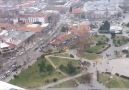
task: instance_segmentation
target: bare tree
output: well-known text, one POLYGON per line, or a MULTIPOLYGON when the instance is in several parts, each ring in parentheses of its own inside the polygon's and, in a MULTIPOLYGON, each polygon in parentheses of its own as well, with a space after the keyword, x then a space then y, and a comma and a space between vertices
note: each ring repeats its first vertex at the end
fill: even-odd
POLYGON ((77 54, 81 59, 83 57, 84 53, 89 46, 90 48, 90 46, 92 43, 91 37, 89 32, 84 32, 84 33, 78 36, 78 41, 77 50, 77 54))
POLYGON ((90 84, 93 78, 93 77, 92 73, 88 73, 84 75, 83 74, 82 79, 85 83, 90 84))

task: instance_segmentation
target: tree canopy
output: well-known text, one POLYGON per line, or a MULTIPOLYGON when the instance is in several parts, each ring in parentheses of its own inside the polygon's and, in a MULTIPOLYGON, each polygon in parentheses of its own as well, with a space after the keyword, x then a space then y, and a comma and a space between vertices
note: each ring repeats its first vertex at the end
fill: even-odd
POLYGON ((101 25, 99 30, 104 30, 109 31, 110 29, 110 23, 108 21, 104 21, 104 23, 105 24, 101 25))
POLYGON ((64 26, 61 28, 61 32, 65 32, 68 31, 68 27, 64 26))

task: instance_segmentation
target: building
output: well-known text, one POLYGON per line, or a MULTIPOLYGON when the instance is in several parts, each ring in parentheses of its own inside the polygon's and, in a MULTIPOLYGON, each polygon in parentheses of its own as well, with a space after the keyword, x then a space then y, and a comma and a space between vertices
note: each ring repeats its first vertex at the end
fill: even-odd
MULTIPOLYGON (((17 19, 17 21, 21 21, 25 23, 32 23, 37 22, 41 22, 41 24, 43 24, 47 23, 47 18, 48 20, 47 14, 24 14, 26 15, 19 16, 17 19)), ((14 20, 16 20, 15 18, 14 20)))
POLYGON ((32 45, 35 41, 35 33, 39 33, 43 31, 45 27, 46 28, 49 24, 48 23, 39 25, 40 24, 25 24, 20 26, 19 24, 19 26, 17 25, 18 26, 7 24, 9 23, 3 24, 5 23, 0 23, 0 52, 2 53, 6 53, 14 51, 18 49, 19 48, 23 48, 25 45, 27 50, 28 47, 27 46, 32 45))
POLYGON ((72 9, 72 14, 75 16, 73 17, 80 18, 81 18, 82 11, 81 8, 74 8, 76 9, 72 9))
POLYGON ((88 33, 91 29, 89 25, 85 24, 79 24, 81 25, 77 25, 69 26, 68 29, 69 29, 67 33, 60 35, 54 40, 51 42, 51 46, 52 45, 58 48, 59 50, 65 47, 71 47, 73 45, 77 44, 78 40, 78 36, 83 35, 84 35, 84 33, 88 31, 88 33))
POLYGON ((12 17, 18 14, 18 8, 12 7, 13 6, 0 5, 0 14, 1 12, 0 16, 1 18, 5 18, 12 17))
POLYGON ((113 2, 109 0, 101 0, 97 1, 95 0, 93 1, 89 1, 85 3, 83 9, 85 12, 85 17, 88 19, 103 19, 101 20, 105 19, 103 20, 108 19, 117 19, 118 17, 118 13, 122 13, 122 11, 120 7, 119 9, 119 5, 117 1, 115 2, 113 2))
POLYGON ((118 34, 121 34, 123 29, 120 25, 114 25, 110 27, 110 32, 118 34))

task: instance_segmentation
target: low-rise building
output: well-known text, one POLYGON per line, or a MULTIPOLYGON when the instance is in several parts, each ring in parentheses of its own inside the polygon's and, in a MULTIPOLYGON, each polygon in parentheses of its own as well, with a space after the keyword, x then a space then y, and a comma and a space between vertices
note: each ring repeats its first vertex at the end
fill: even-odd
POLYGON ((51 44, 59 49, 61 49, 65 47, 71 47, 73 45, 78 43, 78 36, 83 35, 84 35, 85 32, 89 32, 91 29, 89 25, 85 24, 79 24, 81 25, 77 25, 69 26, 68 29, 69 29, 67 33, 64 34, 59 36, 54 40, 51 42, 51 44))
MULTIPOLYGON (((48 20, 47 14, 43 14, 39 13, 41 14, 38 13, 36 14, 25 14, 21 16, 18 17, 17 20, 17 21, 21 21, 25 23, 32 23, 37 22, 41 22, 41 24, 43 24, 47 23, 47 18, 48 20)), ((14 19, 15 20, 16 22, 16 19, 14 19)))
POLYGON ((121 34, 123 30, 122 26, 118 25, 114 25, 110 27, 110 32, 118 34, 121 34))
POLYGON ((1 42, 0 45, 0 49, 1 53, 5 53, 17 50, 19 48, 25 47, 25 45, 27 49, 27 45, 32 44, 34 44, 32 43, 36 40, 34 39, 35 37, 35 33, 39 33, 43 31, 44 29, 44 28, 48 26, 48 22, 47 24, 38 25, 40 24, 25 24, 21 26, 16 26, 12 25, 5 23, 7 24, 1 23, 0 24, 0 32, 1 30, 0 35, 1 42))

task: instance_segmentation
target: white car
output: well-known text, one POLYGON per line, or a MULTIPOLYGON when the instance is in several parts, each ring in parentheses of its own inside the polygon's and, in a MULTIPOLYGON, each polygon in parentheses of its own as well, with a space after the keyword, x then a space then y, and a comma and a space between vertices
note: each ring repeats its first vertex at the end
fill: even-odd
POLYGON ((126 47, 121 50, 129 50, 129 47, 126 47))

